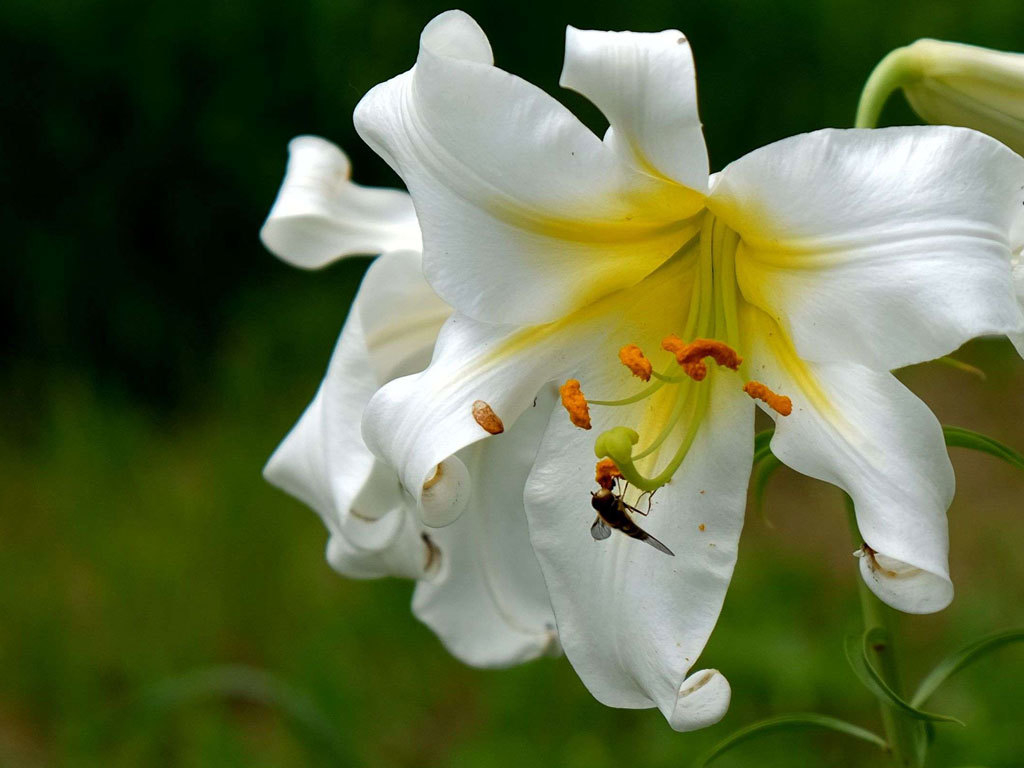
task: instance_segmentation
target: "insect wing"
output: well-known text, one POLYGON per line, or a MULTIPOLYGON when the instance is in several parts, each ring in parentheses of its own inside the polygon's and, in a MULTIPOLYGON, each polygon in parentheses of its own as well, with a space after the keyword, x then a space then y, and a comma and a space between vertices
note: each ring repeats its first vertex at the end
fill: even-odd
POLYGON ((592 536, 594 540, 598 541, 607 539, 611 534, 611 530, 604 522, 600 516, 597 516, 590 530, 592 536))
POLYGON ((665 545, 657 539, 649 534, 641 530, 639 535, 635 537, 647 543, 659 551, 670 556, 674 556, 674 553, 665 545))
POLYGON ((674 556, 674 553, 664 544, 644 530, 630 518, 629 524, 621 528, 622 531, 631 537, 647 543, 659 551, 670 556, 674 556))

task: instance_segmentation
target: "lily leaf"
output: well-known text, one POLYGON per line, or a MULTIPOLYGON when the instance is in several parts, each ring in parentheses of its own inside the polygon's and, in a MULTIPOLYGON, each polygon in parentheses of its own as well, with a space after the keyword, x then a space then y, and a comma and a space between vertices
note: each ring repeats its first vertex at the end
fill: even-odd
POLYGON ((813 713, 794 713, 769 718, 749 725, 736 731, 715 746, 698 761, 697 766, 704 768, 726 752, 746 741, 777 731, 798 730, 811 728, 830 730, 869 742, 884 750, 889 749, 886 741, 875 733, 848 722, 829 716, 813 713))
MULTIPOLYGON (((967 448, 989 454, 1005 461, 1024 471, 1024 455, 1012 448, 995 439, 969 429, 947 425, 942 426, 946 446, 967 448)), ((754 453, 754 459, 755 463, 771 455, 770 442, 774 432, 774 428, 769 428, 755 434, 754 453)))
POLYGON ((774 428, 770 427, 755 434, 754 441, 755 462, 757 459, 757 455, 766 450, 770 451, 769 445, 774 433, 774 428))
POLYGON ((987 376, 985 372, 979 368, 952 357, 948 356, 936 358, 935 362, 971 375, 975 376, 983 381, 987 381, 987 376))
POLYGON ((764 499, 768 482, 773 474, 782 466, 782 462, 767 449, 766 454, 758 461, 755 455, 755 462, 751 477, 752 499, 752 510, 764 519, 764 499))
POLYGON ((920 706, 953 674, 982 656, 1007 644, 1024 641, 1024 629, 1015 629, 992 634, 970 643, 941 661, 920 683, 911 701, 913 706, 920 706))
POLYGON ((879 627, 873 627, 863 634, 863 639, 853 635, 846 638, 845 649, 847 660, 860 681, 879 699, 889 704, 906 716, 919 720, 938 722, 951 722, 963 725, 962 721, 954 717, 925 712, 905 701, 889 686, 869 661, 869 648, 873 645, 885 641, 885 632, 879 627))
POLYGON ((1024 456, 1012 448, 988 436, 963 428, 944 425, 943 432, 947 446, 968 448, 992 455, 1005 461, 1024 471, 1024 456))

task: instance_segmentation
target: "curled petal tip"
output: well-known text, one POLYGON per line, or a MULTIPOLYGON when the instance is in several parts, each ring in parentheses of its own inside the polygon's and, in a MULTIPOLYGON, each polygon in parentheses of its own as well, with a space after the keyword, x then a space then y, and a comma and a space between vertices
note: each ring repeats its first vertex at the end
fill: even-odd
POLYGON ((462 461, 453 456, 442 461, 424 481, 420 503, 422 519, 425 525, 432 527, 444 527, 458 519, 468 503, 470 490, 470 480, 468 471, 462 461))
POLYGON ((421 34, 421 48, 428 50, 433 54, 461 60, 471 61, 486 65, 493 65, 493 54, 486 34, 472 17, 460 10, 449 10, 438 15, 428 23, 421 34))
POLYGON ((922 569, 866 547, 857 552, 861 574, 869 589, 881 600, 895 609, 906 613, 917 614, 933 613, 944 609, 951 603, 954 592, 952 583, 947 576, 922 569))
POLYGON ((668 719, 672 728, 682 733, 706 727, 717 723, 727 712, 731 698, 731 688, 727 680, 718 670, 708 669, 696 672, 685 679, 679 688, 673 709, 668 719))

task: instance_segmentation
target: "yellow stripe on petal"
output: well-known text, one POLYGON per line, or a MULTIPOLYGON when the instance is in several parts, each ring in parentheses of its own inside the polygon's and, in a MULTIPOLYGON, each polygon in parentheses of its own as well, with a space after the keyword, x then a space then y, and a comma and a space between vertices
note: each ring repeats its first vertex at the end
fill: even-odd
MULTIPOLYGON (((798 391, 787 392, 790 412, 811 407, 824 419, 832 424, 849 439, 858 435, 857 431, 840 410, 835 407, 809 366, 797 353, 791 339, 782 326, 763 311, 746 302, 741 302, 741 310, 747 336, 752 342, 755 338, 762 354, 771 354, 797 385, 798 391)), ((764 367, 752 359, 753 377, 760 377, 758 370, 764 367)), ((759 384, 770 394, 776 395, 769 387, 776 382, 764 384, 758 380, 750 383, 759 384)), ((756 394, 744 389, 753 397, 761 399, 762 392, 758 389, 756 394)))

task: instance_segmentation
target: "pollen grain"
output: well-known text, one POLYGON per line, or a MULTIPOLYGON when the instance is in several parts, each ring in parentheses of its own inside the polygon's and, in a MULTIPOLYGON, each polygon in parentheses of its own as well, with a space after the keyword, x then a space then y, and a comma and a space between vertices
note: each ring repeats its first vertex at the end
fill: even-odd
POLYGON ((623 347, 619 350, 619 359, 632 373, 635 376, 646 382, 650 381, 653 369, 651 361, 645 356, 641 348, 634 344, 630 344, 623 347))
POLYGON ((502 433, 504 429, 503 423, 488 403, 482 400, 477 400, 472 405, 472 414, 475 421, 488 433, 494 435, 502 433))
POLYGON ((591 429, 591 423, 588 403, 581 390, 579 379, 569 379, 560 388, 561 403, 568 413, 572 423, 576 426, 587 430, 591 429))
POLYGON ((707 367, 703 359, 710 357, 719 365, 736 371, 742 362, 742 358, 733 348, 722 342, 712 339, 697 338, 688 344, 675 335, 671 335, 662 340, 662 348, 675 355, 677 361, 687 375, 696 381, 702 381, 707 376, 707 367))
POLYGON ((761 382, 751 380, 744 385, 743 390, 752 398, 760 400, 778 413, 783 416, 789 416, 792 412, 792 400, 787 396, 777 394, 761 382))
POLYGON ((604 458, 596 463, 595 472, 595 480, 600 487, 608 490, 612 490, 615 484, 616 479, 622 477, 621 473, 617 466, 611 458, 604 458))

